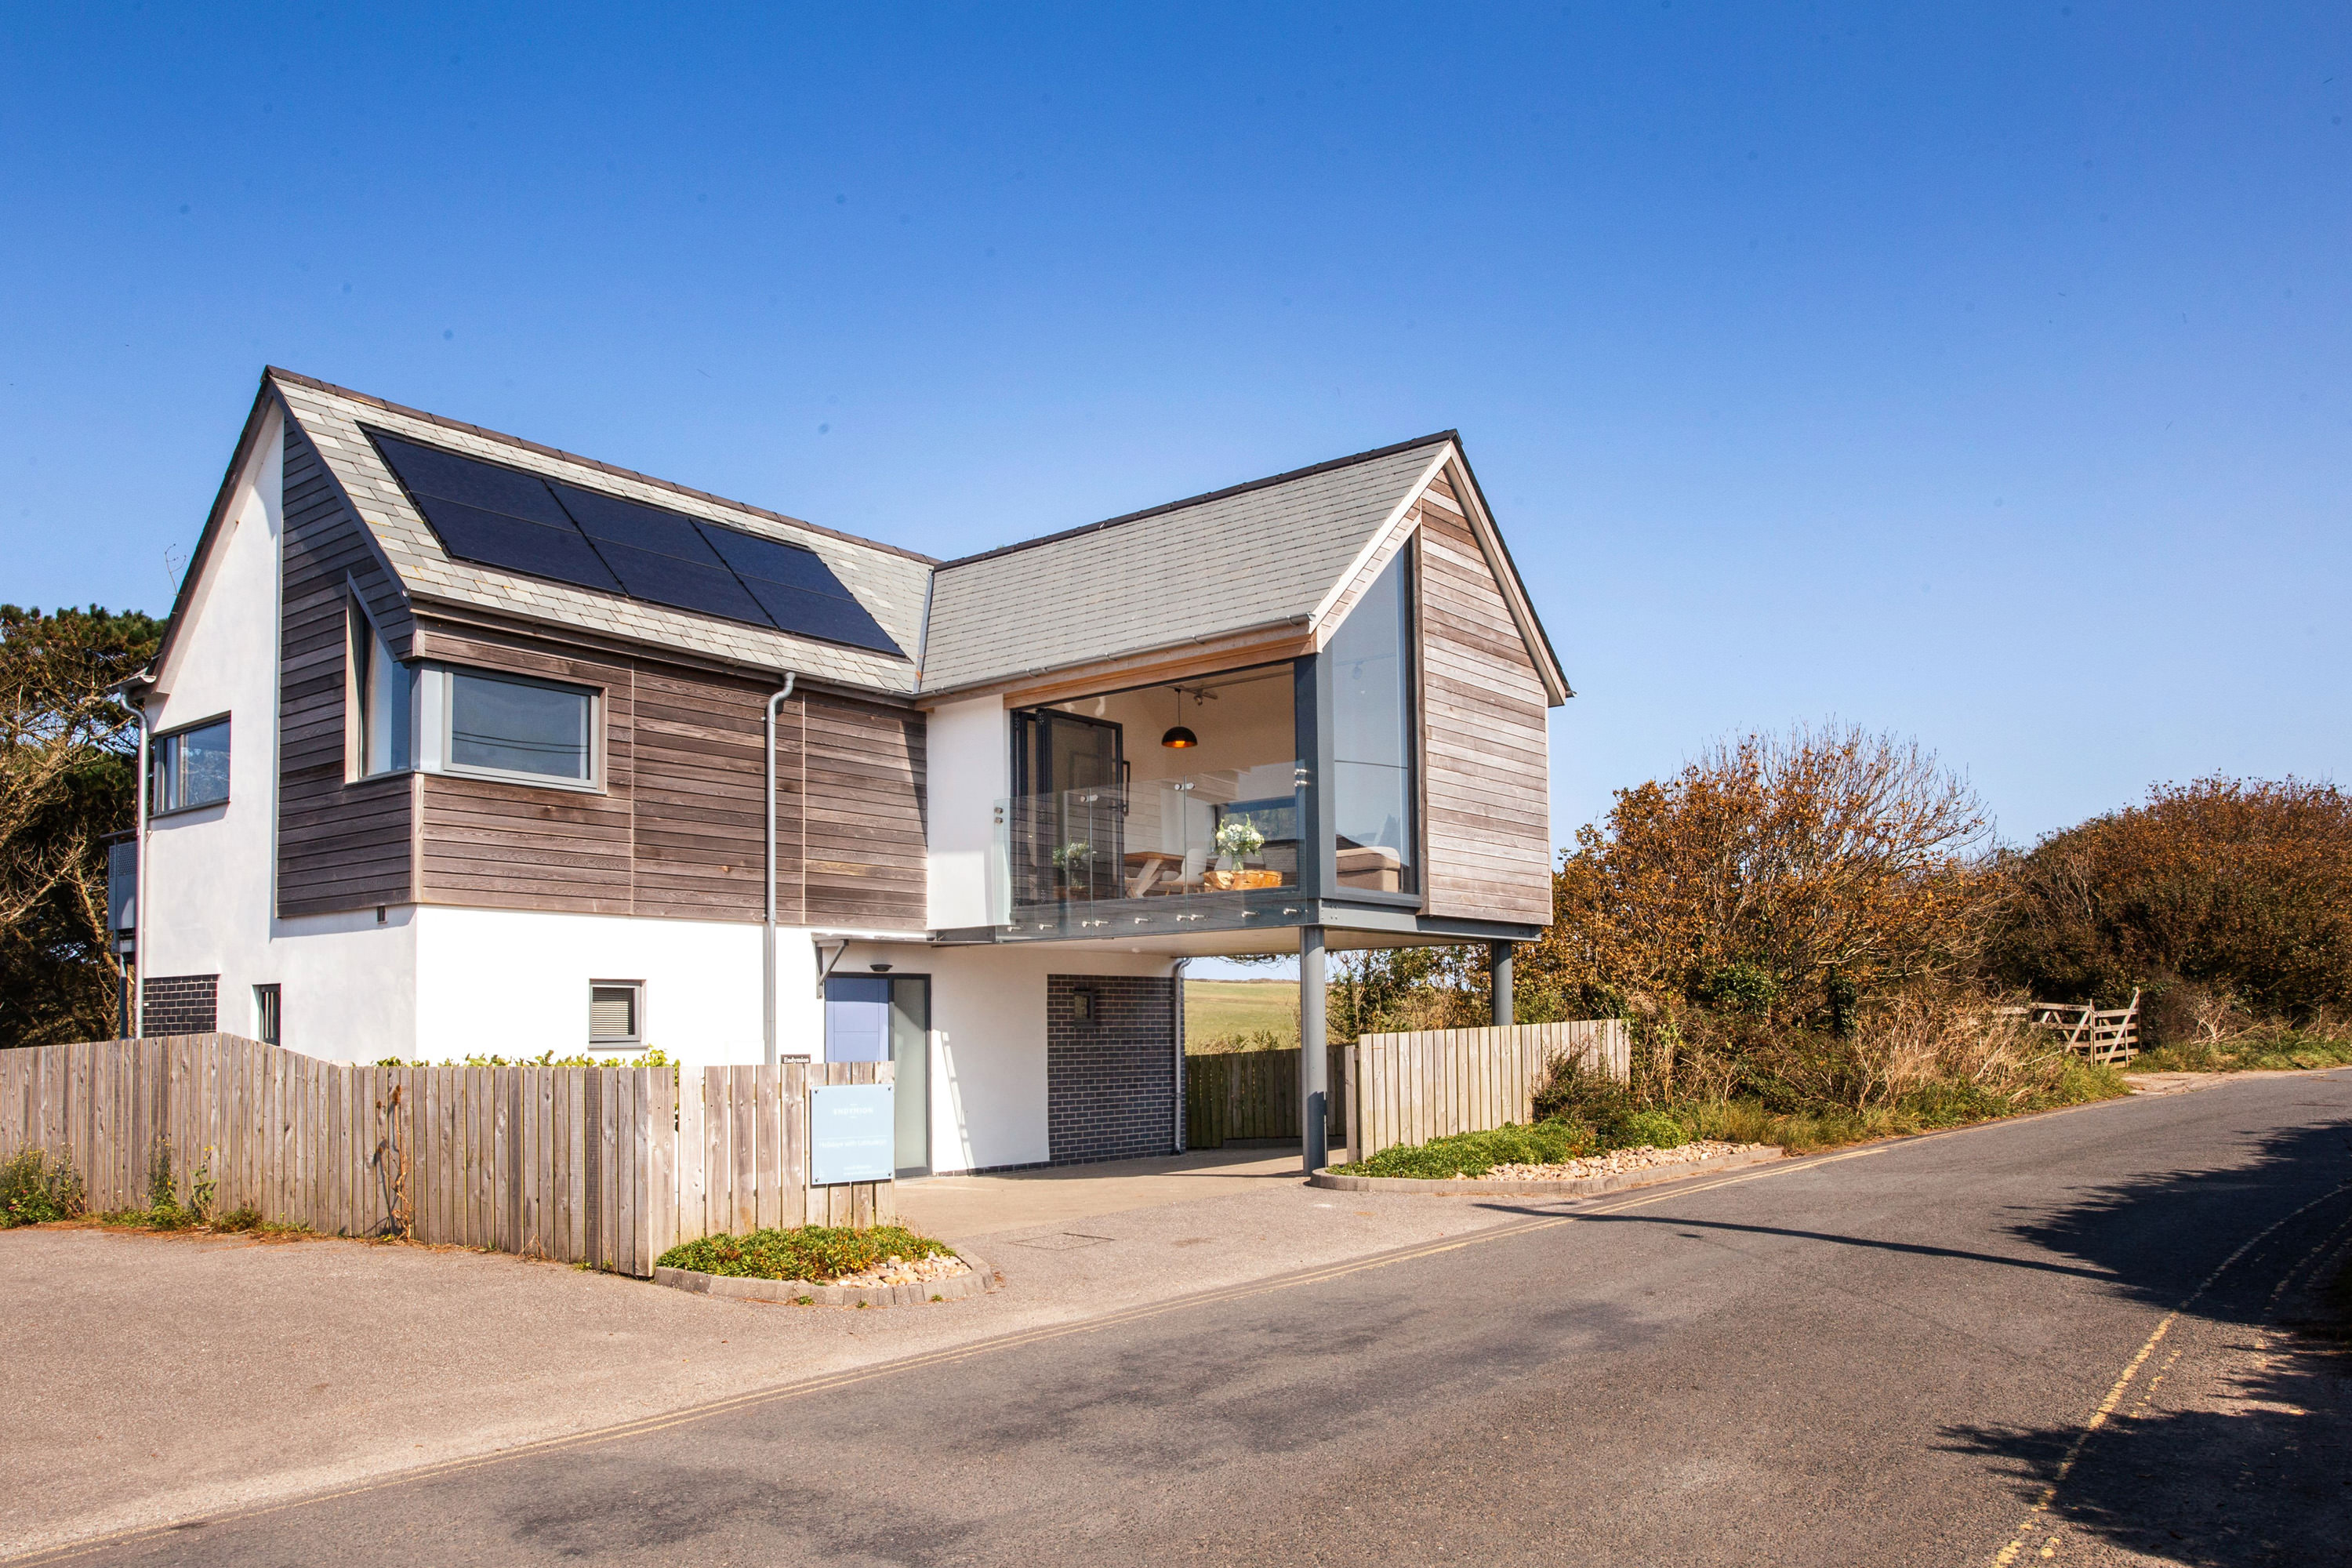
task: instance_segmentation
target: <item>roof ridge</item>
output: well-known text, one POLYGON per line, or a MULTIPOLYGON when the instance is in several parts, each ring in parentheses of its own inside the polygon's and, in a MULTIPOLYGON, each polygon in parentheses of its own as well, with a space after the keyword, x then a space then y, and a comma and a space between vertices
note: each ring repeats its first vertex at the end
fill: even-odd
POLYGON ((274 365, 265 365, 265 376, 345 398, 398 415, 622 478, 847 542, 891 553, 937 568, 939 560, 906 548, 835 530, 792 516, 523 438, 395 403, 274 365))
POLYGON ((1419 437, 1250 481, 971 554, 934 563, 936 571, 940 572, 1203 504, 1447 441, 1459 445, 1458 429, 1447 429, 1419 437))

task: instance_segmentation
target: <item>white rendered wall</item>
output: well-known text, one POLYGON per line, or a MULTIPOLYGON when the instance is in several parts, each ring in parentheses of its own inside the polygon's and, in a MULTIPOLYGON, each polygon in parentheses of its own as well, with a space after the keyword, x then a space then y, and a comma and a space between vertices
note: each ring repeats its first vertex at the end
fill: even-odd
POLYGON ((1007 712, 1000 697, 988 697, 945 704, 928 712, 926 733, 926 773, 929 812, 929 926, 935 931, 988 926, 994 917, 989 894, 995 804, 1010 793, 1010 731, 1007 712))
POLYGON ((373 910, 280 921, 275 918, 278 674, 283 459, 282 415, 273 412, 234 489, 212 550, 202 562, 173 654, 147 709, 151 729, 163 731, 226 713, 231 721, 230 796, 226 805, 154 819, 148 827, 140 934, 142 976, 218 975, 217 1027, 251 1036, 257 1030, 255 986, 281 986, 281 1044, 334 1059, 369 1060, 408 1053, 415 1032, 414 933, 407 910, 393 908, 380 925, 373 910))
POLYGON ((1174 961, 1166 956, 1052 944, 927 947, 880 943, 854 943, 835 969, 836 974, 867 973, 871 963, 890 963, 894 976, 928 973, 932 981, 930 1086, 931 1159, 936 1174, 1048 1161, 1045 977, 1050 973, 1163 976, 1174 973, 1174 961))
MULTIPOLYGON (((756 924, 422 906, 415 910, 417 1008, 414 1051, 418 1059, 439 1061, 474 1054, 519 1058, 578 1055, 588 1047, 590 987, 596 981, 635 981, 645 985, 641 1044, 688 1063, 756 1064, 763 1060, 761 927, 756 924)), ((814 950, 806 931, 779 930, 779 1054, 822 1056, 823 1015, 816 994, 814 950)))

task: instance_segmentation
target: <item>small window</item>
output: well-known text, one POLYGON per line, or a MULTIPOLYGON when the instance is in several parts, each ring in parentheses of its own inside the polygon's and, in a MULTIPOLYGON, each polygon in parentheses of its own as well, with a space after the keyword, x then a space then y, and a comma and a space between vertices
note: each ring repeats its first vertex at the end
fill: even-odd
POLYGON ((594 779, 595 693, 587 689, 470 670, 437 671, 446 683, 437 705, 442 712, 440 763, 445 771, 495 774, 542 782, 587 784, 594 779))
POLYGON ((355 601, 351 607, 352 657, 353 677, 352 697, 356 708, 357 776, 367 777, 405 771, 415 763, 416 676, 415 667, 399 661, 355 601))
POLYGON ((230 721, 224 718, 206 724, 155 738, 150 745, 149 812, 157 816, 226 803, 229 795, 230 721))
POLYGON ((600 1048, 635 1047, 642 1044, 643 983, 635 982, 594 982, 591 989, 590 1047, 600 1048))
POLYGON ((283 1044, 281 1030, 281 988, 279 984, 272 984, 254 986, 256 1037, 267 1045, 278 1046, 283 1044))

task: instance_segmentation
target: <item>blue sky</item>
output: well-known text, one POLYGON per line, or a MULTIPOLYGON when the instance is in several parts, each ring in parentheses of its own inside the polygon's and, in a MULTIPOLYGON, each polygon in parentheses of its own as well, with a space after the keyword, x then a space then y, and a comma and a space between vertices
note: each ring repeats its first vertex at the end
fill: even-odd
POLYGON ((1650 3, 1547 6, 669 12, 14 7, 0 23, 0 599, 165 607, 265 362, 940 555, 954 555, 1448 426, 1458 427, 1580 695, 1554 718, 1560 837, 1717 735, 1831 716, 1916 736, 1969 773, 2015 841, 2204 773, 2341 774, 2352 715, 2338 616, 2352 577, 2347 205, 2352 205, 2352 12, 2340 5, 1740 6, 1650 3))

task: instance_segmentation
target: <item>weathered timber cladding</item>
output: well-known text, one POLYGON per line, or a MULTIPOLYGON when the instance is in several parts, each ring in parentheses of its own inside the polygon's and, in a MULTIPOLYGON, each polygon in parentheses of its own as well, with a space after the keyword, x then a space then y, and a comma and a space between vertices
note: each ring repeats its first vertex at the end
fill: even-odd
MULTIPOLYGON (((600 794, 429 774, 421 780, 423 902, 751 921, 762 916, 764 715, 771 684, 512 632, 446 623, 428 614, 420 624, 428 657, 594 687, 603 694, 604 750, 600 794)), ((919 929, 925 917, 924 719, 913 710, 818 693, 800 693, 780 705, 777 721, 778 914, 783 923, 919 929)))
POLYGON ((601 692, 603 789, 593 793, 452 775, 421 774, 420 784, 420 902, 600 914, 631 914, 634 909, 635 668, 625 658, 567 647, 547 640, 446 626, 425 616, 421 623, 428 650, 436 658, 594 688, 601 692))
POLYGON ((920 930, 926 920, 925 721, 916 711, 813 693, 803 705, 802 816, 805 919, 811 924, 846 923, 920 930))
POLYGON ((414 628, 406 601, 384 568, 363 528, 299 426, 287 422, 284 466, 278 760, 278 910, 290 916, 406 902, 413 897, 414 781, 406 775, 350 782, 346 764, 346 699, 352 592, 355 586, 395 653, 405 651, 414 628))
POLYGON ((1442 475, 1427 487, 1420 510, 1420 680, 1423 720, 1426 911, 1433 915, 1546 924, 1551 917, 1546 695, 1540 677, 1486 553, 1442 475))

